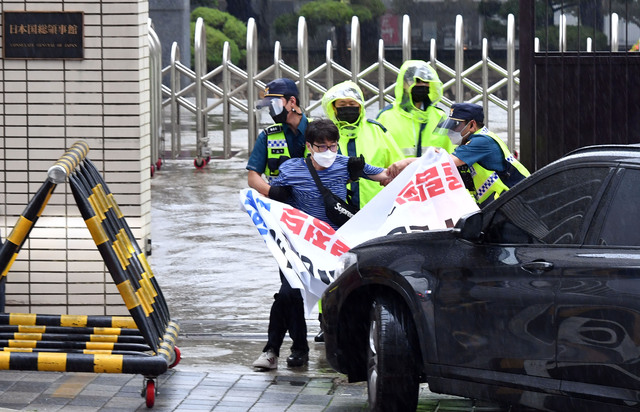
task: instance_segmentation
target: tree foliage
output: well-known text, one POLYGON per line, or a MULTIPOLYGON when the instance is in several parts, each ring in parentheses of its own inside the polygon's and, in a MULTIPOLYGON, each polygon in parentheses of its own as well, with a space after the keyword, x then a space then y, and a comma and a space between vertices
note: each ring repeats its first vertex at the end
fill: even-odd
POLYGON ((379 0, 353 0, 349 1, 333 0, 315 0, 303 5, 300 9, 298 13, 291 13, 280 15, 275 21, 276 33, 281 34, 289 34, 294 33, 297 29, 297 21, 300 16, 304 16, 308 24, 309 33, 312 33, 315 28, 322 25, 329 25, 337 27, 349 24, 353 16, 357 16, 360 22, 364 24, 372 22, 383 14, 386 9, 383 3, 379 0))
MULTIPOLYGON (((347 61, 347 35, 346 26, 350 23, 353 16, 357 16, 363 30, 369 33, 378 33, 377 19, 385 12, 386 8, 381 0, 315 0, 303 5, 298 12, 280 15, 275 22, 276 33, 280 35, 290 35, 296 33, 299 17, 304 16, 307 22, 307 28, 309 35, 314 36, 318 29, 331 26, 335 28, 337 52, 337 61, 342 64, 347 61)), ((379 36, 369 35, 362 38, 362 51, 376 50, 375 44, 379 36)))
POLYGON ((225 41, 229 42, 230 50, 230 59, 235 65, 245 61, 246 55, 246 43, 247 29, 246 24, 242 22, 230 14, 219 10, 205 7, 198 7, 191 12, 191 28, 192 38, 194 38, 195 28, 195 23, 198 18, 202 18, 205 26, 205 30, 207 41, 207 65, 209 70, 213 69, 221 63, 224 44, 225 41))

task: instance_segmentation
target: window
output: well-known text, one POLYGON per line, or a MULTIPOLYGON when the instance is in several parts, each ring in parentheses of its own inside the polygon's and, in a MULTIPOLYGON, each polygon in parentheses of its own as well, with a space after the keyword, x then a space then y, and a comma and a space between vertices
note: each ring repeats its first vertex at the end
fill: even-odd
POLYGON ((640 170, 626 169, 623 175, 620 183, 613 194, 609 207, 599 215, 602 225, 602 229, 596 243, 602 245, 625 246, 640 246, 640 216, 638 216, 638 189, 640 186, 640 170))
POLYGON ((593 167, 564 170, 538 181, 525 189, 498 209, 490 226, 487 231, 485 239, 492 243, 573 244, 580 242, 580 235, 584 220, 610 169, 605 167, 593 167))

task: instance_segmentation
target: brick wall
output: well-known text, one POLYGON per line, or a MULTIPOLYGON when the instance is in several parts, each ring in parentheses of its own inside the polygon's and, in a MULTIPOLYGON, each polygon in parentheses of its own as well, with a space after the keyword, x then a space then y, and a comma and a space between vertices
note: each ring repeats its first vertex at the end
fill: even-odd
MULTIPOLYGON (((86 140, 91 149, 88 156, 101 172, 141 246, 150 233, 150 109, 148 40, 147 36, 148 2, 131 0, 88 1, 49 0, 45 1, 23 1, 3 0, 0 4, 1 11, 84 11, 84 58, 80 60, 0 59, 0 232, 5 239, 30 199, 45 180, 48 168, 78 139, 86 140)), ((125 314, 127 311, 79 213, 68 184, 59 184, 7 276, 5 311, 60 314, 105 315, 125 314)))

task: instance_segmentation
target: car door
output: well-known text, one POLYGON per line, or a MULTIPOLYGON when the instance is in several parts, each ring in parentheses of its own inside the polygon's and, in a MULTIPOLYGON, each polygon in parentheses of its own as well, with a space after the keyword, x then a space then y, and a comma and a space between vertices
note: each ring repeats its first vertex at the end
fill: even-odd
POLYGON ((576 264, 573 269, 564 271, 557 297, 558 349, 558 370, 563 382, 563 391, 592 394, 597 393, 607 397, 637 401, 640 397, 640 221, 639 203, 640 169, 633 167, 624 167, 619 170, 593 220, 584 246, 576 255, 576 264), (607 388, 595 390, 593 385, 607 388))
MULTIPOLYGON (((482 370, 495 372, 489 379, 500 380, 513 384, 529 385, 527 377, 555 378, 557 326, 556 320, 555 295, 560 286, 562 270, 573 266, 586 231, 586 224, 594 212, 594 201, 602 195, 604 182, 611 173, 608 167, 597 167, 565 169, 536 178, 524 185, 518 186, 485 213, 489 220, 485 227, 485 237, 479 242, 459 240, 456 253, 459 257, 455 264, 442 270, 438 277, 441 286, 436 297, 436 319, 439 355, 441 363, 457 366, 450 372, 476 379, 482 379, 482 370)), ((548 389, 559 389, 559 383, 550 382, 548 389)))

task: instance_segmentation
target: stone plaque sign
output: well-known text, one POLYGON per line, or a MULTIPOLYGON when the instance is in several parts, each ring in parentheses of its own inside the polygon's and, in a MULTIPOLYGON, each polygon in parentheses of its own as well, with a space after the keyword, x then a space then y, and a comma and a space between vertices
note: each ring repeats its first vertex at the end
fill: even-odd
POLYGON ((2 15, 3 19, 3 57, 7 59, 83 59, 83 12, 42 12, 4 11, 2 15))

